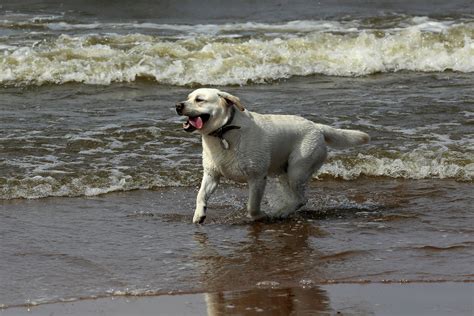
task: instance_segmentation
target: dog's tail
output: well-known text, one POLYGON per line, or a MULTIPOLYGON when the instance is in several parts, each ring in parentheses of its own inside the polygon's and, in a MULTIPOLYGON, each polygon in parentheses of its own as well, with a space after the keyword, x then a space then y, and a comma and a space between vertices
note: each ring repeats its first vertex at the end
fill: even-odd
POLYGON ((365 144, 370 141, 370 136, 363 132, 355 130, 345 129, 337 129, 326 125, 318 124, 322 131, 325 139, 326 144, 331 147, 338 148, 342 149, 356 145, 365 144))

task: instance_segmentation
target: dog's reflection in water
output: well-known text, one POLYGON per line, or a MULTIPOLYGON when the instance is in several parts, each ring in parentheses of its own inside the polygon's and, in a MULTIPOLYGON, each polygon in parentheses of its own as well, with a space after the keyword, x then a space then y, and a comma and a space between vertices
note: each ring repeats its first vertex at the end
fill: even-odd
POLYGON ((322 272, 317 264, 318 251, 311 248, 308 237, 318 237, 323 233, 309 223, 299 222, 289 223, 282 222, 273 224, 254 223, 248 226, 247 240, 237 242, 231 247, 215 242, 204 232, 196 232, 194 238, 199 247, 193 256, 200 267, 203 287, 207 289, 206 299, 208 315, 227 315, 231 314, 250 315, 254 314, 283 315, 318 314, 330 312, 329 301, 326 292, 313 284, 316 274, 322 279, 322 272))

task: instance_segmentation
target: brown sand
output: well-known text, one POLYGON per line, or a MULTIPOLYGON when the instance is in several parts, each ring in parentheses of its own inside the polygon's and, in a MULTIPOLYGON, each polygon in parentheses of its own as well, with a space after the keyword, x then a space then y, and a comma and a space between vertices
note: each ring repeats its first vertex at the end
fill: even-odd
POLYGON ((20 315, 116 315, 271 315, 473 315, 474 283, 420 283, 418 284, 344 284, 316 286, 310 284, 296 288, 263 288, 232 292, 133 297, 111 297, 92 300, 81 300, 74 302, 47 304, 37 306, 9 308, 0 311, 1 316, 20 315))

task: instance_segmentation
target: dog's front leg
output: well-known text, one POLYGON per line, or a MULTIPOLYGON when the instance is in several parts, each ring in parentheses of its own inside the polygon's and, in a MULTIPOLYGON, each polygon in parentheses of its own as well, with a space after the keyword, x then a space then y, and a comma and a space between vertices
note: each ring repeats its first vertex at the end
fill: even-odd
POLYGON ((250 179, 249 179, 248 183, 249 187, 249 197, 247 207, 248 215, 251 219, 256 220, 260 219, 266 215, 261 211, 260 207, 262 199, 264 194, 266 183, 266 176, 250 179))
POLYGON ((203 223, 206 217, 207 202, 211 194, 214 192, 218 185, 219 181, 219 176, 213 176, 205 171, 203 177, 198 195, 196 201, 196 207, 193 218, 193 223, 199 223, 199 224, 203 223))

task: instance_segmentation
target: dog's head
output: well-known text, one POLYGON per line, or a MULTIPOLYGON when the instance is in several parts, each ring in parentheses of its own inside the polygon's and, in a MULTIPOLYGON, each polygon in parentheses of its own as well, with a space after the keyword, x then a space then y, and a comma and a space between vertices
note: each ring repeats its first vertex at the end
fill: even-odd
POLYGON ((208 134, 221 127, 226 123, 230 115, 231 108, 234 106, 243 112, 245 109, 240 102, 239 98, 217 89, 202 88, 196 90, 189 94, 187 100, 176 104, 176 110, 179 115, 188 117, 187 122, 183 124, 184 131, 191 132, 196 130, 200 133, 204 134, 208 134))

